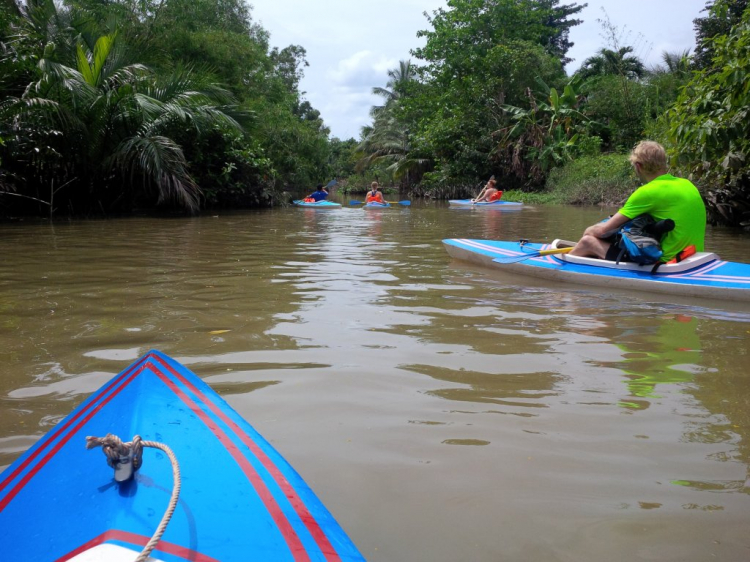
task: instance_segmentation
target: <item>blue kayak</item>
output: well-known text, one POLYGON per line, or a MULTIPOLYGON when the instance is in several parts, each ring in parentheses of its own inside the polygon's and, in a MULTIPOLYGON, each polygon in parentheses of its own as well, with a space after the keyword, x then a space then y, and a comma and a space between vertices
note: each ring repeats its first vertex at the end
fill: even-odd
POLYGON ((387 203, 382 203, 374 201, 372 201, 364 204, 364 208, 371 209, 378 209, 387 208, 391 207, 391 204, 386 202, 387 203))
POLYGON ((294 200, 293 203, 296 206, 309 208, 324 209, 329 209, 340 208, 341 204, 324 200, 319 201, 315 202, 306 202, 303 200, 294 200))
POLYGON ((0 475, 0 534, 4 561, 133 561, 154 534, 175 492, 175 475, 167 452, 147 447, 142 450, 142 465, 131 479, 119 483, 100 448, 86 450, 87 436, 103 437, 110 433, 128 442, 136 435, 169 446, 179 464, 181 488, 174 512, 149 559, 166 562, 299 561, 361 561, 365 560, 329 512, 291 466, 262 437, 204 382, 183 366, 159 351, 151 351, 99 389, 0 475))
POLYGON ((472 203, 472 199, 461 199, 457 200, 449 200, 449 205, 453 207, 470 208, 504 208, 515 207, 517 208, 523 206, 523 203, 519 202, 508 201, 500 200, 489 202, 472 203))
POLYGON ((654 274, 652 265, 639 265, 627 262, 618 264, 611 261, 553 253, 561 250, 566 243, 557 239, 551 244, 542 244, 474 239, 447 239, 442 241, 450 256, 459 260, 540 278, 592 285, 630 289, 674 295, 741 301, 750 301, 750 264, 725 261, 713 253, 703 252, 695 253, 678 263, 661 265, 654 274), (541 252, 551 252, 547 255, 537 255, 541 252))

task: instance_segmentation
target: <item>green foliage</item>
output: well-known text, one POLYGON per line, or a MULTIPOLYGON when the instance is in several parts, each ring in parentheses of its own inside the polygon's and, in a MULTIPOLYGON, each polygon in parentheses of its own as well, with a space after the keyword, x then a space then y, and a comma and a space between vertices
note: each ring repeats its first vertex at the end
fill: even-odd
POLYGON ((668 116, 671 136, 674 142, 673 156, 677 164, 686 169, 704 184, 711 221, 750 227, 750 117, 750 9, 746 9, 741 23, 737 24, 728 35, 717 36, 710 40, 713 57, 711 66, 697 73, 685 88, 668 116))
POLYGON ((503 200, 521 202, 530 205, 558 204, 559 202, 555 194, 546 192, 531 192, 515 189, 503 191, 503 200))
MULTIPOLYGON (((229 94, 211 84, 200 83, 188 70, 178 70, 169 75, 156 76, 145 66, 129 62, 126 51, 117 47, 115 34, 97 38, 92 49, 82 43, 77 44, 74 52, 46 50, 37 67, 36 79, 21 98, 7 98, 1 109, 14 118, 14 142, 10 153, 16 157, 29 149, 40 156, 31 160, 27 173, 43 184, 65 181, 70 185, 61 196, 65 202, 88 209, 92 204, 104 208, 135 201, 139 195, 154 190, 156 203, 174 204, 192 211, 198 208, 199 190, 190 174, 182 150, 169 133, 170 128, 220 126, 240 128, 236 121, 217 106, 232 103, 229 94)), ((52 189, 48 198, 51 205, 54 193, 52 189)))
POLYGON ((399 63, 399 68, 390 70, 388 72, 389 79, 385 88, 379 87, 375 87, 371 90, 373 94, 383 97, 385 101, 383 106, 373 106, 371 110, 371 115, 375 118, 382 112, 391 109, 395 109, 403 95, 407 95, 409 88, 409 83, 416 79, 416 70, 410 60, 401 60, 399 63))
POLYGON ((625 46, 616 50, 604 48, 600 49, 598 54, 585 60, 583 64, 576 74, 582 79, 603 76, 620 76, 630 80, 640 78, 645 74, 645 67, 642 61, 632 54, 634 48, 630 46, 625 46))
POLYGON ((633 81, 618 75, 606 75, 588 80, 581 89, 586 98, 586 102, 583 112, 602 127, 594 128, 595 133, 602 137, 605 149, 625 150, 631 148, 635 143, 643 138, 643 132, 650 114, 651 104, 648 85, 633 81))
MULTIPOLYGON (((540 182, 550 169, 572 159, 578 152, 578 140, 587 136, 590 120, 578 110, 580 100, 576 91, 579 81, 579 77, 574 77, 564 87, 562 95, 554 88, 550 88, 542 82, 541 86, 547 99, 539 100, 529 91, 529 109, 504 104, 501 108, 511 116, 511 124, 501 131, 501 139, 497 149, 499 154, 506 154, 511 164, 511 169, 517 176, 528 178, 529 183, 540 182)), ((585 150, 591 150, 591 141, 588 141, 585 150)))
POLYGON ((452 189, 447 187, 487 173, 497 164, 495 132, 507 125, 509 119, 500 108, 505 103, 520 103, 537 76, 555 85, 564 79, 562 64, 570 44, 567 40, 569 29, 579 21, 567 19, 583 8, 573 4, 560 7, 558 0, 500 0, 489 3, 483 0, 452 0, 447 7, 436 10, 427 18, 433 29, 419 32, 427 44, 411 53, 425 64, 407 73, 415 76, 414 80, 393 80, 406 73, 404 68, 395 70, 388 85, 377 91, 386 97, 385 105, 374 108, 372 127, 366 131, 361 147, 366 165, 389 164, 385 170, 411 185, 421 180, 424 191, 452 189), (390 115, 379 115, 387 107, 390 115))
POLYGON ((400 61, 399 68, 388 71, 389 80, 385 88, 373 88, 373 93, 386 99, 383 105, 372 107, 373 125, 363 130, 362 141, 355 149, 358 160, 355 170, 361 172, 367 169, 387 176, 390 181, 399 180, 406 186, 422 175, 430 164, 430 159, 419 158, 411 146, 411 137, 406 120, 402 118, 403 114, 401 106, 409 97, 411 91, 410 84, 416 77, 411 61, 400 61))
POLYGON ((562 7, 557 6, 558 0, 496 0, 490 3, 483 0, 451 0, 448 11, 441 8, 434 11, 432 17, 428 19, 434 30, 418 32, 418 36, 426 38, 426 45, 414 53, 417 58, 427 61, 431 66, 430 70, 434 77, 440 79, 461 78, 472 71, 481 70, 476 67, 476 62, 485 58, 497 44, 509 44, 512 40, 525 40, 544 47, 559 60, 564 57, 569 45, 566 41, 569 29, 580 21, 567 19, 585 7, 572 4, 562 7))
MULTIPOLYGON (((646 78, 646 83, 649 87, 649 97, 652 101, 651 105, 654 118, 660 116, 676 102, 682 88, 688 83, 692 75, 692 59, 688 51, 680 53, 670 53, 665 51, 662 55, 663 65, 657 65, 648 72, 646 78)), ((653 137, 647 135, 649 139, 653 137)))
POLYGON ((607 154, 606 155, 584 156, 569 162, 563 166, 552 170, 547 180, 546 187, 555 202, 568 204, 591 205, 616 205, 621 203, 640 185, 625 154, 607 154))
POLYGON ((327 131, 321 130, 321 123, 317 120, 301 120, 288 105, 273 103, 266 99, 257 100, 251 107, 259 115, 263 115, 263 119, 258 120, 249 131, 250 136, 259 139, 267 155, 272 161, 282 188, 306 189, 320 182, 331 174, 327 164, 330 156, 330 150, 327 138, 327 131))
POLYGON ((264 149, 258 142, 236 132, 216 128, 185 145, 185 156, 192 164, 195 179, 200 187, 205 207, 234 207, 265 206, 281 201, 281 196, 274 188, 277 175, 272 162, 264 153, 264 149), (214 157, 217 153, 225 155, 220 161, 214 157))
POLYGON ((356 162, 357 158, 356 151, 358 144, 356 140, 352 138, 343 141, 334 136, 330 141, 330 152, 329 161, 330 175, 335 178, 345 178, 351 176, 355 173, 356 162))
POLYGON ((694 27, 696 34, 696 47, 693 58, 693 62, 696 69, 701 70, 712 66, 714 54, 714 45, 712 40, 716 37, 728 35, 734 26, 742 21, 743 14, 748 6, 748 0, 717 0, 707 2, 706 7, 703 11, 707 13, 706 17, 693 19, 694 27))
POLYGON ((543 47, 526 41, 515 40, 507 43, 495 45, 483 61, 476 61, 476 71, 444 88, 440 82, 431 82, 403 104, 405 114, 414 120, 412 146, 421 154, 429 155, 433 159, 436 173, 448 180, 480 176, 490 176, 494 168, 509 165, 506 156, 497 152, 498 132, 508 125, 509 117, 501 107, 506 104, 520 104, 525 102, 526 91, 536 83, 535 78, 539 77, 552 84, 559 83, 564 76, 560 62, 544 52, 543 47))
POLYGON ((326 129, 318 113, 297 89, 306 63, 304 48, 297 46, 269 50, 267 32, 251 20, 251 7, 242 0, 146 0, 135 2, 92 0, 36 0, 25 5, 19 14, 0 8, 0 137, 7 141, 0 148, 0 184, 24 198, 76 213, 125 210, 134 206, 176 206, 194 210, 200 205, 263 206, 281 200, 283 187, 314 184, 330 174, 330 152, 326 129))

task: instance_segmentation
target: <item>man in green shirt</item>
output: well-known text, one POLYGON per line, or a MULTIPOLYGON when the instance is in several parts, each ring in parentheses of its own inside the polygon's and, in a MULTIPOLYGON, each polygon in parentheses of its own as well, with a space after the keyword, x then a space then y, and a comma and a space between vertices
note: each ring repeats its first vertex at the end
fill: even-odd
POLYGON ((631 194, 623 207, 608 220, 588 227, 570 255, 595 257, 614 260, 617 253, 611 244, 610 237, 629 221, 643 214, 648 214, 657 222, 664 219, 673 219, 676 228, 664 236, 661 242, 662 253, 661 262, 667 262, 689 246, 694 245, 697 252, 703 252, 706 222, 705 206, 698 190, 689 180, 674 177, 667 173, 666 151, 660 144, 652 141, 642 141, 635 147, 630 156, 630 160, 638 176, 644 184, 631 194))

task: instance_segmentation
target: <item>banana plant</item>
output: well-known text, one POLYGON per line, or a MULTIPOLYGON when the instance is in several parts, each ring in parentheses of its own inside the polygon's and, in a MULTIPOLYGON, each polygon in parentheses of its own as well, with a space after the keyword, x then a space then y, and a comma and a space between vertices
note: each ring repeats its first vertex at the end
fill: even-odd
POLYGON ((498 146, 498 151, 510 148, 513 152, 514 171, 520 176, 524 171, 521 160, 529 161, 531 174, 538 177, 552 167, 563 163, 573 157, 580 135, 587 133, 592 122, 578 110, 579 100, 576 88, 580 81, 578 77, 574 77, 563 89, 562 96, 555 87, 550 88, 543 81, 537 81, 547 100, 538 100, 531 90, 527 91, 530 107, 526 109, 508 104, 500 106, 511 118, 512 125, 501 131, 501 140, 498 146))

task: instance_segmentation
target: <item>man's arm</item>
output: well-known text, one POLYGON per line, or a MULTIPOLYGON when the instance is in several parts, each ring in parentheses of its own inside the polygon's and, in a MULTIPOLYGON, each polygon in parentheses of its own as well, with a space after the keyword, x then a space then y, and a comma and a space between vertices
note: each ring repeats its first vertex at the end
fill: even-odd
POLYGON ((589 235, 601 239, 605 239, 614 234, 625 224, 630 220, 628 217, 618 212, 613 215, 610 219, 605 222, 600 222, 587 228, 584 232, 584 235, 589 235))

